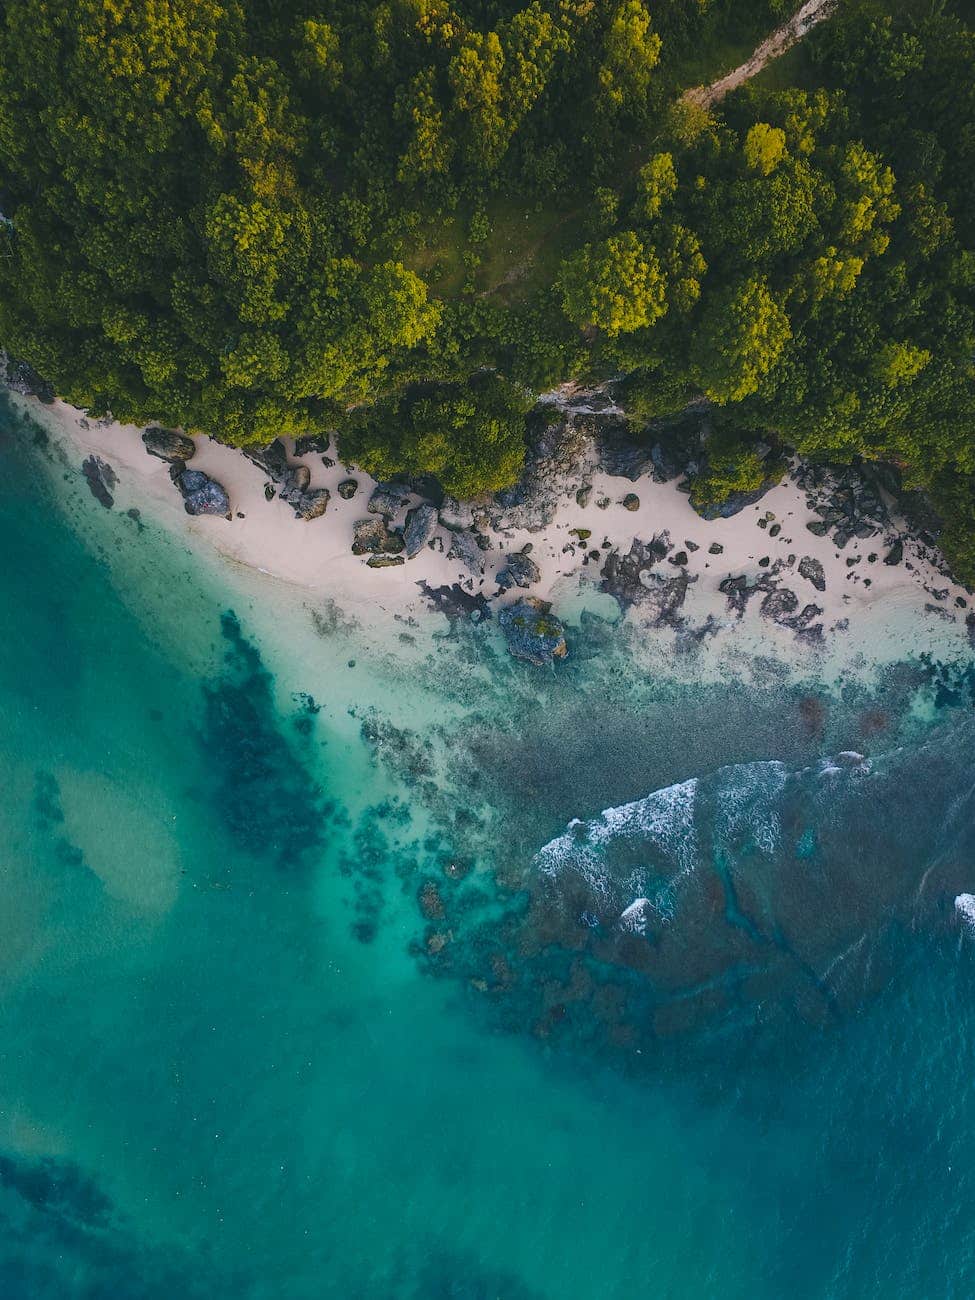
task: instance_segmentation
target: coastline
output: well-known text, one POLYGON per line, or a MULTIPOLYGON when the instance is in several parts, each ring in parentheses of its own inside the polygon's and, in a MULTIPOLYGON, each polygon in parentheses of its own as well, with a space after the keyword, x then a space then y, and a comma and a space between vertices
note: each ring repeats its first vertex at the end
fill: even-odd
MULTIPOLYGON (((610 620, 626 619, 657 655, 672 641, 714 659, 742 653, 773 654, 828 676, 866 661, 875 666, 925 652, 944 659, 964 654, 971 648, 971 593, 945 575, 930 547, 912 535, 892 504, 888 528, 871 538, 851 537, 845 547, 806 528, 817 520, 793 467, 778 485, 728 519, 702 520, 674 482, 613 474, 590 464, 580 473, 591 490, 586 506, 576 502, 579 473, 549 484, 558 500, 551 521, 539 527, 492 526, 481 518, 483 576, 447 555, 455 534, 440 522, 429 544, 403 563, 376 569, 351 551, 356 521, 371 517, 366 506, 377 482, 363 472, 341 466, 332 448, 295 455, 293 444, 284 440, 290 463, 308 466, 311 488, 327 488, 331 495, 324 516, 304 521, 280 498, 266 499, 269 476, 242 452, 201 436, 190 465, 221 483, 230 497, 232 518, 188 515, 165 461, 147 453, 139 428, 91 419, 60 401, 49 404, 9 391, 10 402, 63 446, 74 469, 92 455, 108 463, 116 476, 114 509, 143 511, 178 536, 215 550, 224 560, 293 587, 307 599, 327 601, 367 626, 422 619, 435 608, 480 618, 528 595, 552 603, 552 613, 570 624, 588 610, 610 620), (511 557, 528 546, 538 581, 502 592, 496 577, 511 557), (337 485, 351 476, 359 485, 352 500, 339 497, 337 485), (816 583, 798 571, 803 560, 822 567, 816 583), (608 557, 615 557, 617 599, 605 574, 608 557), (650 576, 640 568, 655 541, 659 548, 650 576), (898 563, 883 562, 894 544, 904 552, 898 563), (638 497, 637 509, 623 507, 626 496, 638 497)), ((407 511, 424 500, 414 492, 390 519, 391 529, 401 528, 407 511)), ((568 409, 561 393, 547 399, 568 409)))

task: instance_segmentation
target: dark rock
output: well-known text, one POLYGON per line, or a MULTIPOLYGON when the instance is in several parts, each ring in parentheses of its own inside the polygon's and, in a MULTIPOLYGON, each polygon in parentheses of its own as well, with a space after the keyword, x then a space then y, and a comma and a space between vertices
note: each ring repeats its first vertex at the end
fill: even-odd
POLYGON ((676 625, 677 616, 684 603, 689 585, 698 579, 690 577, 683 568, 677 576, 667 577, 652 572, 653 566, 665 557, 672 548, 668 533, 658 535, 648 544, 635 538, 628 553, 614 552, 608 556, 603 568, 600 589, 612 595, 623 610, 635 605, 653 612, 653 622, 658 625, 676 625))
POLYGON ((374 554, 369 556, 366 562, 368 567, 375 568, 382 568, 403 565, 406 558, 402 555, 380 554, 374 554))
POLYGON ((660 557, 652 543, 646 543, 634 538, 628 553, 612 552, 607 558, 602 571, 600 589, 613 596, 624 610, 644 600, 646 588, 640 576, 655 565, 660 557))
POLYGON ((715 542, 709 545, 708 552, 712 555, 719 555, 723 553, 724 549, 722 544, 715 542))
MULTIPOLYGON (((551 421, 551 408, 539 407, 530 415, 527 424, 528 442, 523 471, 514 485, 499 492, 485 504, 490 524, 497 530, 518 529, 536 531, 553 521, 565 489, 566 481, 591 471, 593 460, 593 418, 590 413, 570 414, 564 419, 551 421)), ((459 527, 470 526, 460 522, 459 527)))
POLYGON ((282 479, 282 489, 281 496, 285 499, 289 499, 288 494, 295 494, 299 496, 307 490, 311 481, 311 473, 309 467, 305 465, 295 465, 288 468, 282 479))
POLYGON ((432 539, 437 529, 439 522, 438 512, 434 506, 427 504, 421 504, 407 513, 403 534, 407 559, 412 559, 424 549, 432 539))
POLYGON ((113 468, 98 456, 90 455, 82 464, 82 472, 95 499, 103 506, 109 510, 114 506, 114 500, 111 490, 117 486, 118 480, 113 468))
POLYGON ((230 511, 230 500, 223 486, 218 482, 199 470, 184 470, 178 474, 175 481, 183 497, 185 511, 191 515, 227 515, 230 511))
POLYGON ((326 488, 311 488, 294 498, 289 495, 281 494, 294 508, 296 518, 306 521, 311 521, 324 515, 330 499, 330 491, 326 488))
POLYGON ((482 575, 484 571, 484 563, 483 552, 478 539, 478 535, 468 530, 462 530, 454 533, 448 553, 448 559, 458 560, 472 573, 476 576, 482 575))
POLYGON ((557 659, 564 659, 568 653, 562 623, 550 612, 550 604, 529 596, 524 597, 515 604, 500 611, 498 618, 511 654, 538 666, 545 666, 557 659))
POLYGON ((815 558, 806 556, 801 559, 797 570, 801 576, 811 582, 815 589, 821 592, 826 590, 825 572, 822 563, 815 558))
POLYGON ((615 477, 624 477, 634 482, 654 470, 655 465, 653 450, 646 442, 634 439, 629 423, 625 418, 615 416, 599 421, 595 435, 599 468, 615 477))
POLYGON ((0 349, 0 382, 12 391, 22 395, 37 397, 43 404, 52 404, 56 397, 54 387, 26 362, 9 357, 0 349))
POLYGON ((821 537, 825 536, 827 532, 827 524, 820 520, 808 521, 806 527, 813 535, 821 537))
POLYGON ((503 590, 507 590, 512 587, 527 588, 540 580, 541 574, 538 566, 527 554, 521 553, 510 554, 504 566, 497 574, 497 580, 499 587, 503 590))
POLYGON ((676 566, 687 566, 689 559, 687 552, 683 550, 678 552, 670 558, 669 562, 676 566))
POLYGON ((703 519, 710 521, 720 518, 730 518, 749 506, 756 503, 782 480, 778 474, 765 479, 760 487, 750 492, 735 492, 719 503, 711 503, 700 507, 695 504, 691 497, 691 505, 703 519))
POLYGON ((634 494, 628 494, 622 499, 622 504, 625 509, 632 512, 639 510, 640 506, 640 500, 638 496, 634 494))
POLYGON ((678 616, 684 604, 689 586, 698 581, 697 577, 691 577, 685 569, 681 569, 677 575, 669 578, 652 572, 646 574, 644 580, 645 594, 640 602, 644 609, 653 610, 653 623, 657 626, 669 626, 680 629, 683 625, 683 620, 678 616))
POLYGON ((890 566, 895 566, 900 564, 903 559, 903 543, 901 539, 897 539, 890 548, 884 558, 884 564, 890 566))
POLYGON ((390 520, 408 500, 408 495, 404 493, 402 489, 394 484, 377 484, 370 497, 367 508, 371 514, 378 514, 390 520))
POLYGON ((176 431, 154 426, 145 430, 141 436, 149 454, 171 463, 177 460, 185 462, 193 457, 196 449, 194 441, 189 437, 176 431))
POLYGON ((593 491, 592 485, 585 485, 577 490, 575 497, 577 505, 581 508, 587 507, 591 500, 593 491))
POLYGON ((357 480, 351 479, 346 479, 339 483, 337 489, 338 494, 342 499, 347 500, 352 499, 356 494, 359 486, 357 480))
POLYGON ((276 439, 264 449, 256 450, 246 450, 244 454, 255 464, 259 466, 274 482, 282 482, 288 471, 287 453, 284 445, 280 439, 276 439))
POLYGON ((351 551, 356 555, 374 554, 383 552, 396 554, 403 550, 404 544, 402 537, 390 530, 385 519, 380 517, 357 520, 354 526, 354 538, 351 551))
POLYGON ((294 446, 294 454, 297 458, 312 453, 324 453, 328 446, 328 438, 322 435, 309 435, 295 439, 294 446))
POLYGON ((759 593, 769 593, 775 590, 774 580, 770 575, 762 574, 754 584, 749 584, 746 575, 730 576, 722 580, 719 585, 719 590, 728 597, 728 608, 740 616, 744 613, 750 598, 759 593))
POLYGON ((439 509, 440 523, 450 531, 463 531, 472 529, 474 521, 474 507, 468 502, 461 502, 452 497, 445 497, 439 509))
POLYGON ((281 477, 281 486, 278 494, 281 499, 293 508, 296 518, 307 521, 321 517, 325 512, 331 496, 327 488, 310 488, 311 474, 308 466, 301 464, 288 466, 281 477))

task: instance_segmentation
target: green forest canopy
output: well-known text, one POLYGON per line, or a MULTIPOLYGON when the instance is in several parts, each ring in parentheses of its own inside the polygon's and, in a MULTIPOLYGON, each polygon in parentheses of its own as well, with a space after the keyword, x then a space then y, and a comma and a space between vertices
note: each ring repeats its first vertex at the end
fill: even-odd
POLYGON ((930 492, 947 519, 945 538, 962 574, 975 575, 975 36, 958 5, 906 6, 893 16, 878 4, 851 0, 805 39, 794 77, 760 77, 709 114, 679 99, 681 89, 729 67, 783 16, 784 0, 658 0, 385 0, 0 0, 0 343, 40 371, 72 404, 141 424, 158 421, 240 444, 339 430, 344 452, 380 472, 434 472, 452 492, 497 488, 518 473, 527 401, 552 382, 624 375, 637 416, 671 414, 702 393, 724 410, 742 440, 772 437, 811 456, 885 458, 930 492))

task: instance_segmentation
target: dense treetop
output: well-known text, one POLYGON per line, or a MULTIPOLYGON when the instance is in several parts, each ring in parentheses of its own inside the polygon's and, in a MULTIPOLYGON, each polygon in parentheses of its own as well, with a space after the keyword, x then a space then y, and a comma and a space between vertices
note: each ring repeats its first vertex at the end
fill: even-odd
POLYGON ((432 473, 458 494, 499 486, 517 474, 523 412, 533 392, 560 379, 623 376, 635 416, 664 415, 703 395, 724 411, 740 445, 757 436, 831 458, 884 457, 937 497, 956 559, 975 573, 975 34, 951 5, 897 12, 853 0, 810 35, 786 75, 763 75, 710 113, 678 97, 683 88, 729 67, 783 16, 783 1, 585 0, 0 0, 0 343, 35 366, 72 403, 137 422, 159 421, 240 443, 338 429, 348 452, 379 473, 432 473))

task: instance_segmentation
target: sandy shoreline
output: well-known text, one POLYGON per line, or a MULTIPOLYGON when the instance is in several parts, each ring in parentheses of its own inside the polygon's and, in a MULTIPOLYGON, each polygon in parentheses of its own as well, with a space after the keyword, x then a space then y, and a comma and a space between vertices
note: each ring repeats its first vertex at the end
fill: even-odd
MULTIPOLYGON (((417 615, 431 607, 422 587, 460 587, 502 605, 527 594, 516 589, 499 596, 496 575, 509 555, 528 545, 541 577, 529 593, 553 602, 553 611, 571 622, 583 606, 613 617, 617 601, 598 590, 604 557, 668 533, 671 555, 654 567, 658 582, 685 573, 689 582, 677 618, 662 628, 656 606, 633 605, 625 617, 672 634, 674 628, 707 630, 706 645, 715 646, 729 636, 755 650, 890 662, 924 650, 948 657, 968 650, 969 594, 939 571, 898 519, 890 536, 851 540, 844 549, 806 529, 812 519, 805 493, 790 476, 755 504, 728 519, 702 521, 676 486, 643 476, 636 482, 597 471, 585 475, 593 490, 588 506, 578 506, 570 482, 552 523, 539 530, 489 531, 483 578, 472 575, 459 560, 447 558, 452 533, 440 526, 431 544, 400 567, 373 569, 351 551, 355 521, 368 517, 367 503, 375 483, 368 475, 337 463, 329 468, 318 451, 299 458, 310 470, 312 487, 328 487, 332 496, 323 518, 301 521, 284 501, 265 498, 266 473, 238 451, 200 437, 191 465, 219 481, 229 493, 234 518, 187 516, 165 462, 146 453, 138 428, 92 420, 60 401, 50 405, 11 392, 12 403, 64 445, 73 464, 93 454, 109 462, 119 479, 116 508, 138 507, 178 534, 212 546, 226 559, 293 585, 366 619, 417 615), (742 574, 750 585, 770 574, 797 596, 800 610, 811 604, 818 611, 811 621, 823 634, 803 635, 761 613, 762 591, 739 614, 719 584, 742 574), (821 563, 827 589, 820 591, 797 570, 803 557, 821 563), (894 536, 903 538, 904 560, 893 567, 882 562, 894 536), (360 484, 353 500, 339 498, 337 485, 350 476, 360 484), (639 509, 629 511, 620 503, 630 493, 639 497, 639 509), (592 536, 582 543, 571 530, 589 529, 592 536), (598 549, 599 560, 585 558, 598 549)), ((401 526, 408 505, 392 521, 401 526)))

